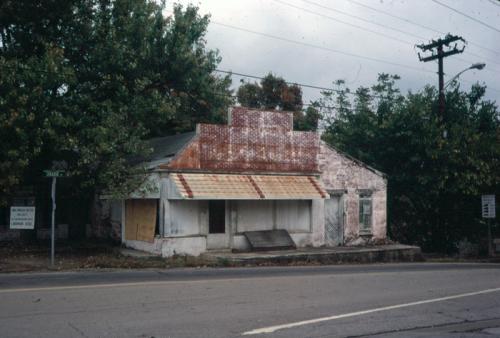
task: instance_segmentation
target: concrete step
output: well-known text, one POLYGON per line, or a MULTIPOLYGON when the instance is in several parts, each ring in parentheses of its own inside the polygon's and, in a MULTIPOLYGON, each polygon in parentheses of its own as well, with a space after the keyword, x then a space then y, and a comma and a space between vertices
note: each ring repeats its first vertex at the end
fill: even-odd
POLYGON ((265 231, 250 231, 242 233, 247 239, 251 247, 252 251, 285 250, 294 249, 296 248, 295 244, 289 234, 286 230, 269 230, 265 231))

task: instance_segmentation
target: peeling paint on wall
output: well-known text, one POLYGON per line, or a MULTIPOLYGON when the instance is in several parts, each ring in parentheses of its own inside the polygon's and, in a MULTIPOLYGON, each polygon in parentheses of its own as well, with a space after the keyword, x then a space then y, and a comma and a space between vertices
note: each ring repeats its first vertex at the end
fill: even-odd
POLYGON ((386 209, 386 197, 387 181, 381 174, 357 161, 353 160, 330 147, 322 141, 320 146, 319 165, 321 172, 321 179, 326 190, 342 191, 346 191, 344 197, 345 203, 344 236, 347 243, 359 237, 359 195, 360 191, 370 191, 372 195, 372 235, 374 239, 386 239, 387 220, 386 209))

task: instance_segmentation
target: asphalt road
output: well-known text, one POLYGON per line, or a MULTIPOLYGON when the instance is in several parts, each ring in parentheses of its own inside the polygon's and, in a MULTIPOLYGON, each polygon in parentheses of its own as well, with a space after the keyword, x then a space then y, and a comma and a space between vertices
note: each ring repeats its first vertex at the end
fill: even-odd
POLYGON ((500 265, 488 264, 436 264, 415 263, 373 265, 204 269, 183 269, 167 270, 17 274, 0 274, 0 337, 244 337, 496 337, 500 337, 500 265))

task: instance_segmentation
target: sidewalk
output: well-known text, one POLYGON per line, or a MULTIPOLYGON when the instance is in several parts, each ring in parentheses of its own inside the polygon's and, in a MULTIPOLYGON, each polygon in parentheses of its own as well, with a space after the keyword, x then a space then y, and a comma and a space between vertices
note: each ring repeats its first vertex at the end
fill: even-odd
POLYGON ((77 242, 59 243, 56 247, 56 258, 54 267, 49 267, 49 242, 29 244, 0 244, 0 273, 13 272, 48 271, 65 271, 107 269, 162 269, 180 267, 213 267, 258 265, 258 266, 281 265, 310 265, 352 263, 395 262, 410 262, 423 260, 420 248, 406 245, 392 245, 365 247, 305 248, 294 250, 235 253, 211 251, 198 257, 186 256, 176 256, 168 258, 163 258, 147 253, 104 243, 88 242, 77 242))
POLYGON ((295 250, 287 250, 237 253, 212 251, 202 255, 206 260, 216 263, 231 265, 250 265, 281 264, 301 264, 308 263, 327 264, 350 263, 398 262, 408 262, 423 261, 420 247, 397 244, 387 245, 364 247, 302 248, 295 250))

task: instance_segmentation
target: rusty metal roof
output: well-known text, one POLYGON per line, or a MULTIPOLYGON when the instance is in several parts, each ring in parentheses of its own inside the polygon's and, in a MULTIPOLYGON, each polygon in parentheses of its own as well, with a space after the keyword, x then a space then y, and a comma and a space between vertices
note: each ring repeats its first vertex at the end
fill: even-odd
POLYGON ((314 176, 268 175, 241 175, 219 174, 177 173, 173 173, 171 177, 179 193, 181 199, 199 199, 203 200, 212 199, 223 199, 227 200, 234 199, 322 199, 328 196, 325 190, 314 176))

